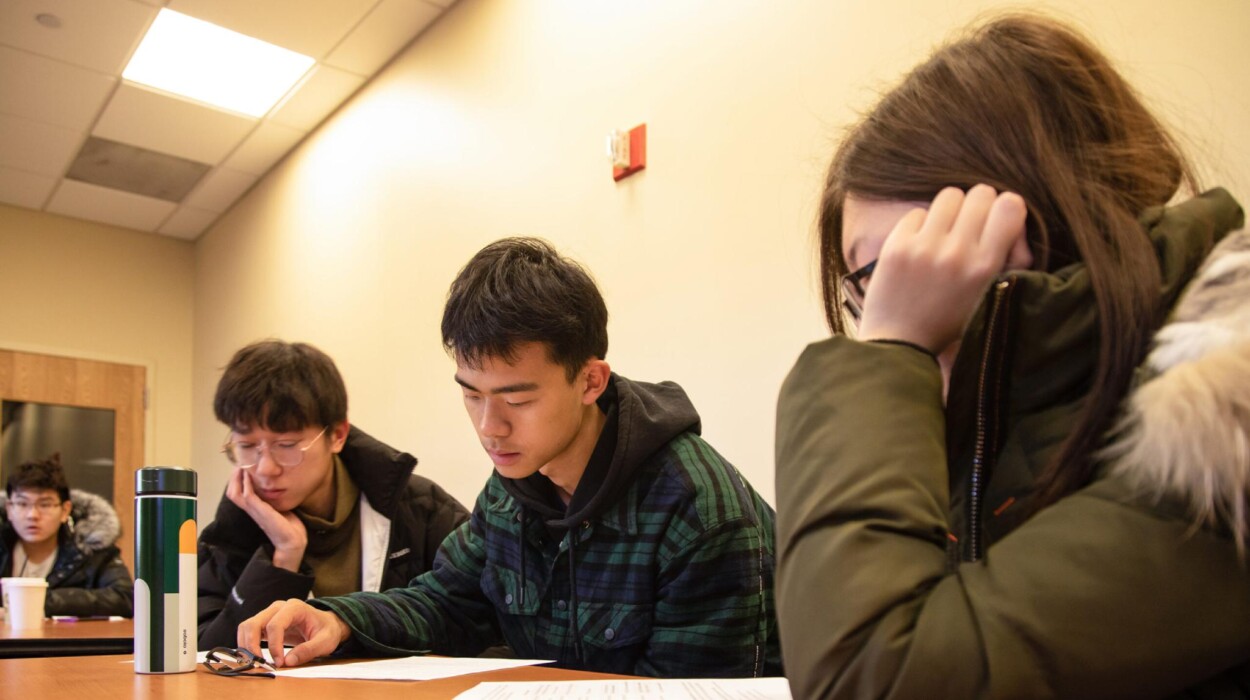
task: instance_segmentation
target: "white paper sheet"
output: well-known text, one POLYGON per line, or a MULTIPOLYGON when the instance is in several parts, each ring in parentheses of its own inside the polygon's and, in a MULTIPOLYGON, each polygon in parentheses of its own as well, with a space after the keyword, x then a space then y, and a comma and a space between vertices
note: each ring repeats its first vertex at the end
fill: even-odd
POLYGON ((350 663, 278 669, 277 676, 285 678, 324 678, 380 680, 428 680, 515 667, 551 663, 544 660, 495 659, 487 658, 462 658, 427 656, 416 656, 350 663))
POLYGON ((759 678, 755 679, 701 679, 538 682, 484 682, 458 695, 455 700, 534 700, 552 698, 571 700, 610 698, 614 700, 791 700, 790 690, 786 678, 759 678))

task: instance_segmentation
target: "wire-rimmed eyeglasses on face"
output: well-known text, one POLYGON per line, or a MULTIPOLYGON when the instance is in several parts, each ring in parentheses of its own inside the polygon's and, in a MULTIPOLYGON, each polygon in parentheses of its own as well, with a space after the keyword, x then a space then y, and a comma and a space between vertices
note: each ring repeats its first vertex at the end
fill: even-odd
POLYGON ((866 291, 866 285, 876 266, 878 260, 873 260, 857 270, 842 276, 840 281, 842 294, 842 305, 857 325, 861 319, 866 291))
POLYGON ((7 507, 11 510, 18 513, 33 511, 40 515, 47 515, 60 509, 63 502, 42 499, 34 502, 19 500, 8 500, 7 507))
POLYGON ((245 469, 254 467, 260 462, 262 451, 267 450, 272 461, 285 468, 295 467, 302 463, 306 452, 322 437, 329 426, 322 429, 316 436, 303 445, 301 440, 279 440, 271 443, 229 441, 221 448, 233 464, 245 469))
POLYGON ((205 660, 203 664, 208 670, 216 674, 226 676, 239 676, 275 678, 274 667, 263 658, 258 656, 246 649, 240 648, 216 647, 207 653, 205 660))

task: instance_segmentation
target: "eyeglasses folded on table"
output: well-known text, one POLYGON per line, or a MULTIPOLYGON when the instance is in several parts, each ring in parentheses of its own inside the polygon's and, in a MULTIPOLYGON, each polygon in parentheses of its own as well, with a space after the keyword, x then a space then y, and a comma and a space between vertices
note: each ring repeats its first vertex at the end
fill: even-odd
POLYGON ((216 647, 207 653, 203 665, 210 671, 216 674, 226 676, 257 677, 275 678, 274 668, 269 662, 246 649, 240 648, 216 647))

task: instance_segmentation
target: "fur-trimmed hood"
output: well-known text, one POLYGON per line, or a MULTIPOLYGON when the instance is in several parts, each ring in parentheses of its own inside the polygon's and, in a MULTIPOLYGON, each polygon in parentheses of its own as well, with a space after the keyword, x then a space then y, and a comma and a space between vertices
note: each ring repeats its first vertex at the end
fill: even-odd
MULTIPOLYGON (((69 523, 62 526, 59 536, 63 544, 68 534, 77 548, 89 554, 105 549, 115 544, 121 535, 121 523, 116 511, 110 503, 101 496, 78 489, 70 489, 70 499, 73 504, 69 523)), ((4 517, 4 525, 8 526, 6 510, 7 494, 0 490, 0 517, 4 517)))
POLYGON ((1124 416, 1113 433, 1115 439, 1105 451, 1112 472, 1158 499, 1177 498, 1188 509, 1197 525, 1228 528, 1243 553, 1250 538, 1250 232, 1244 230, 1231 233, 1214 249, 1181 298, 1169 323, 1160 330, 1143 369, 1143 380, 1126 402, 1124 416))

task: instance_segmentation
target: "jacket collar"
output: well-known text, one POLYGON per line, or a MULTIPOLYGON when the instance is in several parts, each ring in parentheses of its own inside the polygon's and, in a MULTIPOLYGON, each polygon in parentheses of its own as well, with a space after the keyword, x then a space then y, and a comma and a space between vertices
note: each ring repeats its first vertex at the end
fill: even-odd
MULTIPOLYGON (((1195 524, 1223 528, 1231 533, 1243 555, 1250 536, 1250 341, 1250 232, 1243 230, 1227 237, 1216 247, 1184 292, 1170 320, 1156 335, 1154 345, 1139 375, 1139 384, 1126 402, 1124 416, 1113 432, 1114 439, 1104 452, 1110 474, 1124 479, 1157 502, 1166 497, 1186 510, 1195 524)), ((1224 222, 1231 228, 1240 228, 1244 222, 1240 208, 1227 210, 1224 222)))
MULTIPOLYGON (((1097 314, 1088 271, 1082 262, 1052 272, 1018 271, 1004 276, 1010 290, 1007 305, 991 320, 993 289, 974 317, 962 340, 960 353, 953 368, 947 406, 948 426, 960 427, 947 432, 952 456, 969 455, 973 431, 965 428, 975 423, 978 401, 985 388, 981 384, 981 369, 988 360, 1005 362, 999 403, 1003 423, 1015 431, 1037 432, 1023 437, 1030 442, 1029 454, 1035 468, 1047 462, 1068 431, 1061 426, 1074 424, 1095 372, 1099 334, 1097 314), (987 358, 987 338, 992 322, 1007 324, 1006 338, 989 351, 1003 356, 987 358), (1034 428, 1030 416, 1043 418, 1034 428)), ((1226 191, 1218 188, 1174 207, 1153 207, 1139 217, 1159 255, 1165 304, 1172 304, 1218 240, 1241 223, 1241 208, 1226 191)))
POLYGON ((397 450, 379 441, 353 425, 340 455, 352 479, 376 510, 389 518, 393 516, 406 489, 409 478, 417 466, 418 460, 412 455, 397 450))

